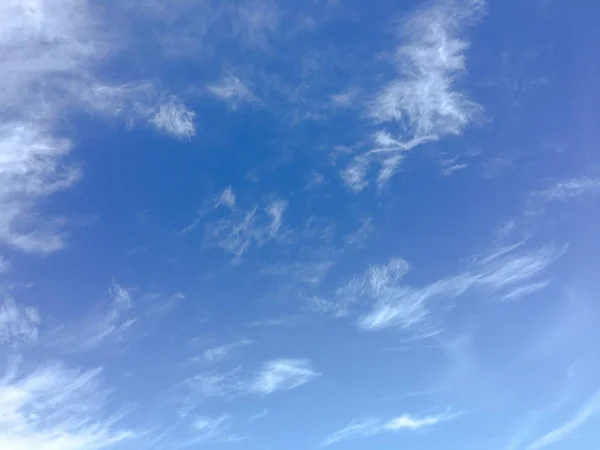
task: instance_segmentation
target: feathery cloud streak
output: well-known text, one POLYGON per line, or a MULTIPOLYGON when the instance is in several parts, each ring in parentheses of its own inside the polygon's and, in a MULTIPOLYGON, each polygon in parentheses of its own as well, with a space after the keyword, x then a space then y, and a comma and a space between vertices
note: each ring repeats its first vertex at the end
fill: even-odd
POLYGON ((435 426, 441 422, 452 420, 459 416, 449 412, 449 410, 442 414, 420 417, 407 414, 388 420, 374 417, 354 421, 347 426, 337 431, 322 441, 320 446, 328 446, 346 440, 373 436, 385 432, 392 432, 402 430, 415 430, 427 427, 435 426))
POLYGON ((462 37, 464 28, 480 16, 484 6, 484 0, 456 0, 443 2, 415 13, 402 23, 399 33, 403 43, 396 49, 394 59, 398 75, 376 94, 368 110, 368 116, 378 124, 388 125, 385 129, 380 130, 373 135, 373 149, 356 156, 342 172, 342 177, 351 190, 360 191, 368 185, 367 173, 371 164, 377 161, 381 166, 377 180, 380 187, 393 176, 407 152, 420 145, 438 140, 447 135, 460 135, 463 130, 481 111, 481 107, 454 89, 455 80, 466 71, 466 53, 470 44, 462 37))

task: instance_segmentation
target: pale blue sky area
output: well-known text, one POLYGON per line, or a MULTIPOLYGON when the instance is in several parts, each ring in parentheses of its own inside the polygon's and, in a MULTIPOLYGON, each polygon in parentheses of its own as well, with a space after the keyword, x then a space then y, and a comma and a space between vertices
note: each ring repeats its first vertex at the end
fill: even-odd
POLYGON ((320 449, 599 450, 600 441, 600 298, 600 189, 598 56, 600 5, 590 1, 521 0, 299 1, 128 0, 109 2, 82 0, 4 0, 0 5, 0 450, 320 449))

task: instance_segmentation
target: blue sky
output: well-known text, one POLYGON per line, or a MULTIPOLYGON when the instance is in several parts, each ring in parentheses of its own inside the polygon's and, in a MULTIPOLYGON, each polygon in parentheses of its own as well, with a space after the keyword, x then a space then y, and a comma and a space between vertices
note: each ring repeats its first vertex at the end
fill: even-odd
POLYGON ((0 4, 0 446, 3 450, 271 449, 361 449, 598 450, 600 415, 599 293, 600 279, 600 157, 598 151, 599 6, 586 2, 496 0, 382 1, 313 0, 308 2, 155 0, 96 2, 81 0, 7 0, 0 4))

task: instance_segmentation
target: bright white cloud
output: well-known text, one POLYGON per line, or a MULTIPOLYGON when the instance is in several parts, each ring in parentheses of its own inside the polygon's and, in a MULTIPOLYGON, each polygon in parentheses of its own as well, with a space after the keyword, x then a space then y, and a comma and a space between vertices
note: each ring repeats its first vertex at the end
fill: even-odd
POLYGON ((38 330, 41 320, 37 309, 30 307, 23 307, 19 305, 10 297, 6 297, 0 304, 0 344, 13 344, 22 341, 33 341, 37 339, 38 335, 38 330))
POLYGON ((485 1, 460 0, 456 1, 443 1, 431 7, 418 11, 404 22, 399 33, 404 42, 396 49, 395 60, 398 76, 377 93, 369 108, 368 114, 375 122, 397 131, 397 138, 385 129, 373 137, 374 149, 356 156, 350 164, 342 173, 342 177, 353 190, 360 191, 367 185, 366 174, 371 163, 378 161, 381 167, 378 177, 379 186, 385 184, 396 171, 406 152, 421 144, 434 141, 448 135, 460 135, 463 130, 481 111, 481 107, 456 90, 454 85, 457 78, 465 72, 466 53, 470 43, 462 37, 463 30, 472 20, 480 15, 485 1))
POLYGON ((270 361, 264 364, 263 368, 257 373, 255 379, 249 383, 248 388, 250 392, 266 395, 282 390, 288 390, 293 389, 309 382, 320 375, 313 368, 309 360, 301 359, 279 359, 270 361))
POLYGON ((152 118, 151 121, 158 129, 179 138, 191 138, 197 133, 194 125, 195 113, 177 101, 171 101, 159 106, 157 111, 152 118))
POLYGON ((28 450, 33 448, 43 450, 97 450, 110 447, 120 442, 133 438, 137 435, 131 430, 114 428, 117 417, 108 417, 102 412, 107 396, 100 388, 99 381, 100 369, 81 372, 70 370, 61 365, 43 366, 31 373, 23 374, 13 366, 6 375, 0 379, 0 448, 7 450, 28 450))
POLYGON ((81 176, 79 170, 62 163, 63 158, 69 153, 71 146, 68 140, 53 138, 43 126, 33 123, 5 122, 0 127, 0 240, 17 249, 29 252, 49 252, 61 249, 65 243, 61 234, 50 220, 41 220, 34 212, 39 200, 70 186, 81 176))
POLYGON ((600 392, 596 392, 591 398, 569 421, 537 439, 526 448, 529 450, 539 450, 545 448, 569 438, 572 434, 589 421, 600 413, 600 392))
POLYGON ((0 71, 4 75, 0 89, 0 114, 3 118, 0 133, 0 241, 20 250, 31 252, 49 252, 61 249, 64 245, 64 237, 55 221, 41 217, 37 208, 41 200, 63 189, 69 188, 80 176, 79 170, 69 164, 66 159, 72 147, 71 142, 56 131, 57 124, 71 109, 82 108, 114 116, 124 116, 128 121, 139 118, 151 120, 160 128, 178 135, 193 133, 190 118, 193 114, 181 106, 172 104, 162 105, 161 98, 148 83, 136 83, 114 86, 98 81, 95 75, 103 61, 109 60, 116 52, 108 38, 110 22, 102 26, 102 18, 92 14, 101 11, 85 0, 7 0, 0 3, 0 23, 5 24, 0 31, 0 71))
POLYGON ((322 441, 320 446, 327 446, 341 441, 372 436, 384 432, 391 432, 401 430, 415 430, 436 425, 444 421, 455 419, 459 415, 451 413, 449 410, 442 414, 420 417, 413 416, 409 414, 405 414, 401 416, 387 420, 379 418, 373 417, 353 421, 347 426, 337 431, 322 441))
POLYGON ((235 109, 243 103, 254 103, 258 101, 257 97, 253 93, 241 80, 230 73, 222 79, 219 82, 208 87, 208 91, 215 96, 229 104, 232 109, 235 109))
POLYGON ((546 268, 564 254, 566 248, 544 247, 528 251, 522 250, 523 242, 494 250, 475 261, 472 266, 455 276, 441 279, 421 287, 413 287, 404 283, 402 279, 409 269, 408 263, 400 258, 392 259, 386 264, 370 267, 363 275, 356 277, 346 284, 337 289, 332 300, 326 300, 319 297, 317 302, 312 304, 314 310, 340 317, 359 312, 359 328, 366 330, 375 330, 393 327, 414 331, 419 330, 429 336, 434 331, 434 311, 442 308, 436 301, 446 302, 459 297, 470 291, 483 293, 487 297, 506 300, 515 300, 544 288, 550 283, 550 279, 546 278, 539 280, 546 268))

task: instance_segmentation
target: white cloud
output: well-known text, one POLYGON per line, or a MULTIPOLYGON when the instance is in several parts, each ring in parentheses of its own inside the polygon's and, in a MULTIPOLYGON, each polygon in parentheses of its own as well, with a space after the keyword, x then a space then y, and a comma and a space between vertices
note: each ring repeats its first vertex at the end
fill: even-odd
POLYGON ((327 446, 341 441, 372 436, 384 432, 391 432, 401 430, 415 430, 436 425, 444 421, 455 419, 459 415, 451 414, 449 410, 442 414, 421 417, 417 417, 407 414, 388 420, 384 420, 380 418, 372 417, 353 421, 347 426, 337 431, 322 441, 320 446, 327 446))
POLYGON ((222 205, 224 205, 232 209, 235 209, 236 201, 235 193, 233 191, 231 187, 227 187, 222 193, 217 203, 217 206, 222 205))
POLYGON ((458 158, 457 156, 449 159, 442 159, 440 162, 441 171, 444 176, 448 176, 456 172, 464 169, 469 166, 465 163, 461 163, 457 162, 458 158))
POLYGON ((43 126, 32 123, 5 122, 0 127, 0 240, 17 249, 29 252, 49 252, 61 249, 64 244, 62 235, 50 221, 40 219, 34 211, 38 201, 56 192, 71 186, 80 176, 79 170, 62 163, 63 158, 69 153, 71 145, 68 141, 52 137, 43 126))
POLYGON ((190 138, 194 136, 196 132, 194 123, 195 113, 179 102, 175 101, 171 101, 159 106, 157 111, 152 118, 151 121, 158 129, 179 138, 190 138))
POLYGON ((373 220, 370 218, 366 218, 368 219, 363 220, 359 228, 349 233, 344 237, 344 241, 349 245, 358 248, 362 248, 367 240, 371 235, 374 231, 373 220))
POLYGON ((266 362, 261 371, 257 373, 255 379, 249 382, 248 389, 251 392, 266 395, 282 390, 289 390, 298 387, 311 381, 321 374, 314 370, 310 362, 305 359, 279 359, 266 362))
POLYGON ((243 103, 254 103, 258 102, 258 98, 253 93, 241 80, 230 73, 227 75, 217 83, 212 85, 207 88, 209 92, 218 98, 228 103, 231 108, 235 109, 243 103))
POLYGON ((73 325, 66 325, 57 331, 54 343, 66 352, 88 351, 105 344, 122 341, 137 320, 133 308, 133 302, 129 292, 117 283, 113 283, 108 292, 108 302, 91 313, 83 320, 73 325))
POLYGON ((99 382, 100 369, 81 372, 68 369, 61 365, 43 366, 32 373, 25 375, 14 367, 0 380, 0 448, 7 450, 28 450, 33 448, 43 450, 97 450, 110 447, 136 436, 133 431, 115 429, 115 423, 119 416, 106 416, 102 411, 108 395, 100 389, 99 382))
POLYGON ((233 371, 225 373, 210 372, 196 375, 185 380, 185 384, 191 389, 194 395, 198 395, 202 397, 229 397, 237 394, 238 388, 236 375, 238 371, 237 369, 233 371))
POLYGON ((378 162, 382 165, 378 178, 378 185, 384 185, 396 171, 405 154, 418 145, 434 141, 448 135, 460 135, 463 130, 481 111, 481 107, 454 89, 454 83, 465 71, 466 54, 469 44, 462 35, 464 29, 472 19, 480 16, 485 1, 461 0, 457 1, 443 1, 433 6, 416 12, 401 24, 400 35, 404 41, 395 51, 396 77, 377 93, 367 113, 376 123, 383 124, 397 131, 397 137, 392 137, 389 131, 383 130, 374 136, 374 149, 356 156, 341 176, 353 190, 361 190, 367 185, 366 172, 371 163, 378 162), (386 136, 385 143, 380 136, 386 136))
POLYGON ((591 419, 600 413, 600 392, 596 392, 592 397, 571 419, 562 425, 537 439, 527 447, 530 450, 537 450, 548 447, 566 439, 572 435, 575 431, 587 423, 591 419))
POLYGON ((358 95, 358 90, 353 88, 354 89, 349 89, 345 91, 338 94, 332 95, 330 97, 330 103, 332 107, 339 108, 344 108, 342 109, 350 108, 355 102, 358 95))
POLYGON ((551 280, 547 278, 538 279, 548 267, 564 254, 567 248, 543 247, 533 250, 522 250, 523 242, 517 244, 495 249, 474 262, 472 266, 455 276, 440 279, 420 287, 413 287, 404 283, 402 279, 409 269, 408 263, 400 258, 392 259, 386 264, 371 267, 362 275, 354 278, 349 282, 336 290, 333 300, 319 299, 314 310, 340 317, 359 313, 359 328, 366 330, 375 330, 393 327, 429 335, 434 332, 435 318, 434 312, 448 306, 450 300, 454 300, 470 291, 481 293, 488 297, 500 300, 515 300, 544 288, 551 280), (445 303, 440 307, 438 301, 445 303))
POLYGON ((183 409, 186 417, 191 406, 207 398, 225 398, 229 399, 247 395, 258 395, 265 396, 281 391, 291 390, 307 383, 320 375, 312 367, 310 361, 303 359, 278 359, 265 362, 257 373, 249 377, 243 376, 241 367, 227 372, 221 372, 213 371, 202 373, 189 377, 183 381, 183 385, 190 391, 185 400, 183 409))
POLYGON ((545 190, 536 192, 532 195, 541 197, 547 200, 566 200, 573 197, 585 194, 600 193, 600 179, 585 177, 575 178, 559 182, 545 190))
POLYGON ((216 347, 205 350, 203 354, 204 359, 208 362, 213 363, 227 359, 231 356, 231 353, 238 349, 245 347, 252 344, 252 341, 245 339, 233 342, 216 347))
POLYGON ((22 307, 15 302, 12 298, 6 297, 0 305, 0 344, 13 344, 19 341, 33 341, 37 339, 38 335, 38 330, 41 320, 37 309, 30 307, 22 307))
POLYGON ((233 261, 238 262, 248 250, 254 246, 258 248, 276 239, 282 226, 284 213, 287 207, 287 202, 282 200, 273 200, 263 209, 256 207, 249 211, 233 211, 234 219, 225 218, 207 225, 205 231, 205 241, 209 245, 218 247, 233 255, 233 261))
POLYGON ((280 277, 286 282, 291 278, 293 281, 310 286, 318 286, 322 281, 330 270, 335 264, 335 260, 325 259, 325 255, 318 255, 317 257, 304 259, 288 263, 279 263, 267 265, 259 270, 261 274, 280 277))
POLYGON ((185 447, 196 443, 208 441, 225 442, 231 442, 243 440, 244 439, 230 433, 232 418, 232 416, 228 414, 223 414, 216 417, 201 416, 196 418, 192 424, 192 428, 195 430, 195 435, 192 439, 185 443, 185 447))
POLYGON ((155 119, 156 125, 179 134, 191 132, 185 119, 189 117, 182 108, 171 105, 161 105, 161 99, 149 83, 133 83, 115 86, 96 80, 99 67, 119 51, 109 36, 114 30, 108 30, 112 24, 93 14, 101 11, 85 0, 55 0, 35 1, 7 0, 0 3, 0 23, 5 24, 0 31, 0 72, 4 75, 0 89, 0 114, 3 118, 0 133, 0 241, 26 252, 49 252, 61 249, 64 245, 64 236, 56 222, 41 216, 38 206, 42 200, 59 191, 71 187, 80 176, 79 170, 67 161, 72 145, 57 130, 58 124, 70 111, 81 108, 113 116, 125 116, 129 121, 133 118, 155 119))

